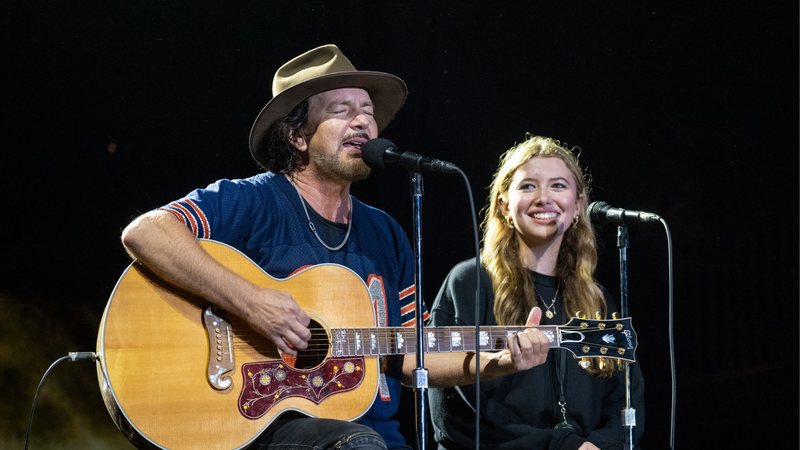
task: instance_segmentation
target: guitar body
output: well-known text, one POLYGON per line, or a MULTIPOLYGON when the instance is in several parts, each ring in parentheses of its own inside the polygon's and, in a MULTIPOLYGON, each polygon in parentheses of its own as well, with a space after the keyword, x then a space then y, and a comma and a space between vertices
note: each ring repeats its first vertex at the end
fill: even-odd
MULTIPOLYGON (((315 396, 289 385, 266 393, 258 390, 267 381, 275 385, 278 373, 290 373, 286 383, 309 379, 315 373, 338 374, 341 365, 331 362, 329 352, 316 368, 293 370, 266 338, 258 336, 242 322, 229 315, 224 317, 223 339, 219 342, 203 319, 209 303, 165 283, 137 263, 132 263, 123 274, 108 301, 98 332, 97 351, 99 355, 98 376, 106 405, 121 431, 136 445, 169 448, 240 448, 248 444, 282 412, 293 410, 310 416, 352 420, 364 414, 375 399, 378 381, 378 358, 364 355, 354 361, 360 376, 338 391, 315 396), (233 368, 213 386, 209 379, 215 355, 231 356, 233 368)), ((341 327, 375 327, 374 315, 366 285, 353 271, 337 265, 314 266, 286 279, 273 279, 242 253, 226 245, 202 239, 201 244, 217 261, 259 286, 288 291, 303 309, 326 330, 341 327)))

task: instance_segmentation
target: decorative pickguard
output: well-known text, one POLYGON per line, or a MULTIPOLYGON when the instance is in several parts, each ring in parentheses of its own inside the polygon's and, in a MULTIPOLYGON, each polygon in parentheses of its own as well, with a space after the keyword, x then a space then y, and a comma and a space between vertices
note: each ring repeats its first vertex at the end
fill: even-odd
POLYGON ((239 409, 241 414, 250 419, 258 419, 279 402, 288 397, 301 397, 318 404, 331 395, 352 390, 361 384, 364 374, 364 357, 354 358, 329 358, 321 365, 313 369, 296 369, 279 360, 266 362, 247 363, 242 365, 243 388, 239 398, 239 409))

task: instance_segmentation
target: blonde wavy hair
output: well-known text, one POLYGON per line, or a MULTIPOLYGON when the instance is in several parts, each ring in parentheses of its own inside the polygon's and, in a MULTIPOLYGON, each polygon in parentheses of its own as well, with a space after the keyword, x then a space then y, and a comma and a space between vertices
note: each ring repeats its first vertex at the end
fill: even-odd
MULTIPOLYGON (((603 294, 594 277, 597 260, 596 237, 586 211, 589 200, 590 178, 585 175, 573 150, 565 148, 560 142, 551 138, 526 134, 526 140, 513 146, 501 156, 498 168, 492 180, 488 202, 482 223, 483 239, 482 263, 489 273, 494 291, 494 314, 499 325, 517 325, 524 324, 531 308, 538 305, 530 271, 523 265, 520 255, 520 241, 515 229, 509 227, 503 213, 502 197, 507 196, 512 178, 517 169, 534 157, 554 157, 562 160, 575 178, 578 200, 578 221, 570 226, 564 235, 556 264, 556 274, 561 281, 565 312, 569 318, 581 313, 594 320, 596 311, 605 319, 607 312, 607 306, 603 294)), ((609 365, 599 371, 607 373, 613 365, 609 365)))

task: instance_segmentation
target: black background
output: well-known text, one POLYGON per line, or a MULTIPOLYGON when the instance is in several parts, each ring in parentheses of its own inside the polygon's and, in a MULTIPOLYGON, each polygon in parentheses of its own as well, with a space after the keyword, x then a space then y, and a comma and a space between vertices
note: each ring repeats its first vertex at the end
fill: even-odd
MULTIPOLYGON (((582 149, 581 161, 594 179, 593 197, 616 206, 659 213, 668 223, 674 250, 674 334, 678 392, 676 436, 677 448, 796 448, 798 416, 798 11, 797 2, 455 2, 201 2, 15 2, 4 7, 5 74, 0 279, 2 393, 0 447, 21 447, 36 386, 49 364, 70 351, 93 351, 101 313, 117 279, 130 261, 119 243, 119 232, 133 217, 219 178, 246 177, 258 170, 246 147, 251 121, 270 97, 271 76, 281 63, 315 46, 336 42, 358 69, 387 71, 405 79, 411 92, 405 107, 383 134, 402 148, 454 162, 467 174, 477 208, 482 208, 499 154, 530 133, 550 136, 582 149)), ((669 267, 667 231, 656 223, 629 227, 629 308, 639 340, 638 357, 647 381, 645 448, 668 448, 670 425, 669 267)), ((31 448, 125 448, 128 444, 111 423, 100 397, 94 368, 84 363, 61 365, 49 375, 40 395, 31 434, 31 448)), ((424 299, 430 303, 451 265, 475 254, 466 184, 458 176, 426 174, 423 202, 424 299)), ((411 233, 411 204, 408 175, 387 169, 354 186, 356 196, 389 212, 411 233)), ((599 227, 601 254, 598 278, 619 297, 616 226, 599 227)), ((408 402, 404 427, 413 433, 413 409, 408 402)))

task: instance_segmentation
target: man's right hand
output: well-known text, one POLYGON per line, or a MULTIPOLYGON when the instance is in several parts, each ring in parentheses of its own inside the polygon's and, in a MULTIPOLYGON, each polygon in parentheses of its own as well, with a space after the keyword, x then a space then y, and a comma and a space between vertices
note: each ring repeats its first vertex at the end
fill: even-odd
POLYGON ((280 351, 289 355, 295 356, 298 350, 307 349, 311 333, 308 327, 311 318, 296 302, 288 292, 265 288, 256 291, 256 297, 248 303, 247 323, 258 333, 269 338, 280 351))
POLYGON ((209 254, 204 251, 184 223, 167 211, 156 210, 141 215, 124 229, 122 240, 128 252, 164 280, 192 292, 243 319, 258 333, 270 339, 280 351, 293 356, 300 350, 307 348, 311 333, 308 327, 311 317, 303 311, 287 292, 258 287, 213 259, 209 254))

